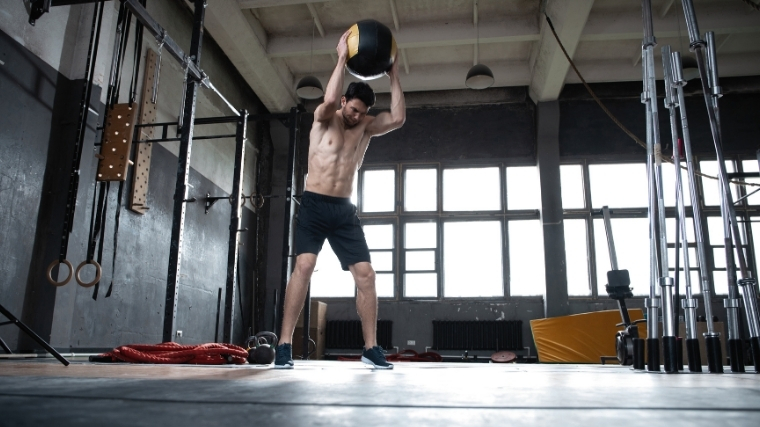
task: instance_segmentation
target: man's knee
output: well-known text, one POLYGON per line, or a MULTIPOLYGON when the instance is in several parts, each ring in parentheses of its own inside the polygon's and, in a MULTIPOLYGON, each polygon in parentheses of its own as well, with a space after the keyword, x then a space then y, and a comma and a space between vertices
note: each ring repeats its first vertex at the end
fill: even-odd
POLYGON ((296 264, 294 268, 294 273, 299 275, 303 277, 310 277, 315 268, 316 264, 316 255, 307 253, 303 253, 305 254, 298 255, 296 259, 296 264))
POLYGON ((361 262, 351 266, 351 270, 353 270, 354 276, 357 286, 357 287, 361 288, 370 286, 374 286, 376 274, 370 263, 365 262, 361 262))

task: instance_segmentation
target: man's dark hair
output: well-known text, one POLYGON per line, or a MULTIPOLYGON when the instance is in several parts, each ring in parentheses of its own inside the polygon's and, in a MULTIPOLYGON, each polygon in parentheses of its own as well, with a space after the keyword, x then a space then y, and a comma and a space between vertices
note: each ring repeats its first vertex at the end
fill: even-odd
POLYGON ((350 83, 344 96, 346 97, 346 101, 356 98, 362 101, 368 107, 374 106, 376 98, 375 94, 373 90, 367 83, 363 82, 353 82, 350 83))

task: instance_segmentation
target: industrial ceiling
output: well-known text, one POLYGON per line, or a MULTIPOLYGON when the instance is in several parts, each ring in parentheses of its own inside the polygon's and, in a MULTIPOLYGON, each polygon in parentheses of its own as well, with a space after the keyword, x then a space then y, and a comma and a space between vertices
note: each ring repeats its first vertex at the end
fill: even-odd
MULTIPOLYGON (((564 84, 580 82, 559 47, 544 17, 544 12, 550 17, 563 44, 588 83, 641 80, 642 13, 640 0, 282 0, 214 0, 207 3, 206 30, 217 42, 270 111, 285 111, 298 102, 295 90, 298 80, 307 75, 316 75, 325 86, 336 63, 335 47, 341 34, 355 22, 365 19, 376 19, 391 28, 398 43, 402 86, 405 92, 465 89, 465 77, 470 67, 479 62, 491 68, 495 78, 494 87, 528 86, 531 98, 537 102, 557 99, 564 84)), ((750 5, 757 0, 694 0, 700 32, 715 31, 717 40, 720 76, 760 76, 760 11, 750 5)), ((688 51, 689 43, 680 0, 652 0, 655 35, 659 46, 670 45, 674 51, 688 51)), ((370 82, 377 92, 388 92, 388 79, 383 78, 370 82)))

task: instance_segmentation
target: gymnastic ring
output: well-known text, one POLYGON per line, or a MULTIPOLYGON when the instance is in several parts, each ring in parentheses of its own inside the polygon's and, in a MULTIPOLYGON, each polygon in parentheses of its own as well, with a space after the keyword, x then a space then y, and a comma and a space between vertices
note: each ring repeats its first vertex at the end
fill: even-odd
POLYGON ((251 205, 256 209, 260 209, 264 206, 265 200, 264 196, 260 194, 256 195, 255 193, 251 193, 250 199, 251 201, 251 205), (253 201, 256 200, 256 202, 253 201))
MULTIPOLYGON (((244 193, 241 193, 241 202, 239 207, 241 208, 244 207, 246 200, 244 193)), ((230 203, 230 204, 232 207, 235 203, 235 197, 232 195, 230 195, 228 199, 230 203)))
POLYGON ((66 285, 71 279, 73 274, 73 267, 68 260, 64 259, 63 261, 55 260, 48 266, 47 271, 47 280, 53 285, 58 287, 66 285), (61 264, 65 264, 68 268, 68 275, 63 281, 59 282, 55 281, 52 277, 52 271, 54 267, 61 264))
POLYGON ((84 261, 77 267, 75 277, 78 284, 83 287, 88 288, 94 285, 100 281, 102 272, 102 268, 98 262, 94 260, 84 261), (96 270, 96 275, 92 282, 87 283, 83 282, 80 277, 80 270, 87 264, 91 264, 95 266, 96 270))

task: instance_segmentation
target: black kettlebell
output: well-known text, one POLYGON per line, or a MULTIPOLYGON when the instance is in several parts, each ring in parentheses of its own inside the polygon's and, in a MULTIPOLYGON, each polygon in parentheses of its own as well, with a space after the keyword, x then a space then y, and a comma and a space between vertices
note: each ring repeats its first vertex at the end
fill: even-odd
POLYGON ((250 364, 262 364, 267 365, 272 363, 275 358, 275 349, 278 339, 274 333, 266 331, 262 331, 254 336, 248 338, 246 342, 246 346, 248 349, 248 355, 247 359, 250 364))

